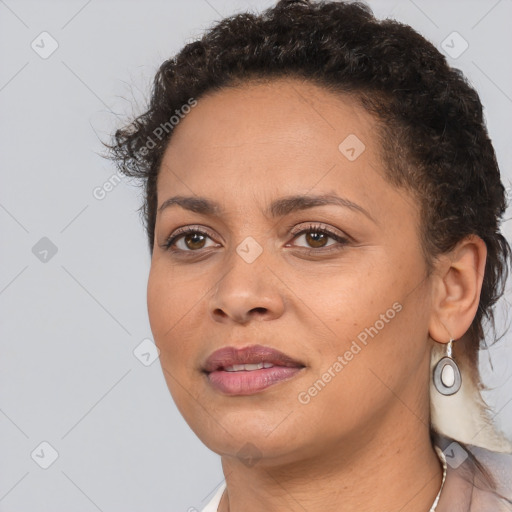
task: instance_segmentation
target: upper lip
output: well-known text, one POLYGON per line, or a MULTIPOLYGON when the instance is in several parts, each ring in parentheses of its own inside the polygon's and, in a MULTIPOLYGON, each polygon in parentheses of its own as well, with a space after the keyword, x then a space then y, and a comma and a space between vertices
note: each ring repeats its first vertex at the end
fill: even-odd
POLYGON ((216 370, 238 364, 254 364, 262 362, 270 363, 276 366, 295 367, 305 367, 302 363, 293 359, 289 356, 275 349, 259 345, 252 345, 239 349, 232 346, 228 346, 215 351, 208 357, 203 367, 203 371, 209 373, 216 370))

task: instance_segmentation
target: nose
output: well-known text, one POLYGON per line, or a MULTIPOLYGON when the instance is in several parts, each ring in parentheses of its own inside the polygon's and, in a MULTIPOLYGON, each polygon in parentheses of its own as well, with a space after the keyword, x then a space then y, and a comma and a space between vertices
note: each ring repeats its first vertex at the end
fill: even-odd
POLYGON ((223 276, 218 283, 210 300, 210 316, 217 322, 235 322, 239 324, 245 324, 253 320, 269 320, 278 318, 283 314, 285 302, 279 280, 274 275, 267 265, 268 260, 263 252, 255 261, 249 262, 243 259, 237 252, 233 251, 227 264, 223 276))

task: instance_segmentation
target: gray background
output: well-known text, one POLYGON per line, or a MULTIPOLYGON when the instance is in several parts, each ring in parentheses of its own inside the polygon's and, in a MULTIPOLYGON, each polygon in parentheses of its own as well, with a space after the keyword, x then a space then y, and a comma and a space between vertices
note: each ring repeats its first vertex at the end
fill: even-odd
MULTIPOLYGON (((202 445, 179 414, 169 394, 158 360, 147 366, 133 354, 137 346, 151 336, 146 307, 146 285, 150 261, 138 210, 141 190, 125 178, 99 201, 92 192, 112 177, 115 169, 97 154, 102 150, 100 143, 131 111, 141 112, 153 76, 160 63, 198 35, 215 20, 248 8, 259 11, 274 2, 253 0, 121 1, 107 0, 40 1, 0 0, 1 67, 0 72, 0 136, 2 184, 0 191, 0 223, 2 234, 0 277, 0 511, 32 512, 37 511, 182 511, 200 509, 223 479, 219 457, 202 445), (45 60, 30 46, 34 40, 39 52, 51 50, 51 39, 38 36, 45 30, 60 46, 45 60), (48 470, 39 466, 51 461, 51 449, 39 444, 46 440, 59 454, 48 470)), ((508 24, 512 16, 512 1, 374 1, 369 2, 378 17, 393 17, 411 25, 440 48, 443 41, 455 30, 470 44, 462 55, 448 60, 465 72, 481 95, 490 132, 509 191, 511 174, 510 125, 512 110, 512 36, 508 24)), ((496 410, 496 423, 512 437, 511 367, 512 339, 510 332, 490 353, 495 370, 490 371, 487 356, 481 361, 487 384, 497 389, 485 396, 496 410)), ((503 226, 508 239, 512 238, 511 222, 503 226)), ((500 301, 500 312, 509 308, 508 301, 500 301)), ((453 51, 463 48, 455 41, 453 51)))

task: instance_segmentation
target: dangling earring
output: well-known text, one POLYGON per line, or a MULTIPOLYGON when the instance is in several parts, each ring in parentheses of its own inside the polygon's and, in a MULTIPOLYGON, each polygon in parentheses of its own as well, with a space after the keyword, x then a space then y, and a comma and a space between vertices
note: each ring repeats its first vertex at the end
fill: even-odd
POLYGON ((461 374, 457 364, 452 357, 452 344, 454 340, 451 338, 447 345, 446 352, 446 356, 440 359, 436 365, 433 372, 433 381, 438 392, 444 395, 452 395, 458 392, 461 386, 461 374))

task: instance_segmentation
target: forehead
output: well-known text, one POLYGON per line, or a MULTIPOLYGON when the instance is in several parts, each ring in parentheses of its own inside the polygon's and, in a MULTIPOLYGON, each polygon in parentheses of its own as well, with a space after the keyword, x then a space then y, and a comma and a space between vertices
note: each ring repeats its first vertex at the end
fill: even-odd
POLYGON ((410 199, 385 180, 374 120, 352 97, 331 92, 317 85, 297 80, 285 79, 266 83, 247 84, 234 88, 225 88, 198 98, 197 104, 175 127, 161 164, 157 186, 158 208, 168 197, 179 195, 208 197, 217 202, 224 204, 226 212, 250 213, 255 207, 263 213, 276 198, 301 194, 337 194, 361 205, 376 219, 394 212, 399 215, 410 214, 408 210, 410 199))
POLYGON ((308 141, 317 143, 328 135, 327 145, 344 135, 357 132, 361 138, 368 138, 369 134, 374 126, 374 120, 364 109, 357 104, 355 97, 339 93, 335 93, 312 83, 289 78, 265 82, 251 82, 209 93, 199 98, 197 106, 181 120, 173 132, 169 147, 177 146, 190 141, 184 141, 193 130, 196 145, 202 148, 212 149, 217 146, 228 148, 238 144, 257 143, 293 144, 298 145, 302 142, 308 141))
MULTIPOLYGON (((162 162, 161 172, 162 184, 183 178, 182 171, 186 170, 188 183, 193 182, 196 186, 212 181, 214 168, 216 180, 223 177, 250 183, 253 178, 288 181, 292 178, 306 184, 326 173, 334 166, 356 173, 371 161, 375 168, 378 161, 378 148, 374 139, 374 121, 352 98, 333 93, 311 83, 290 79, 281 79, 268 83, 252 83, 233 88, 226 88, 200 97, 196 107, 183 117, 174 129, 162 162), (353 154, 342 152, 351 149, 353 154)), ((364 181, 364 175, 359 172, 359 178, 364 181)))

